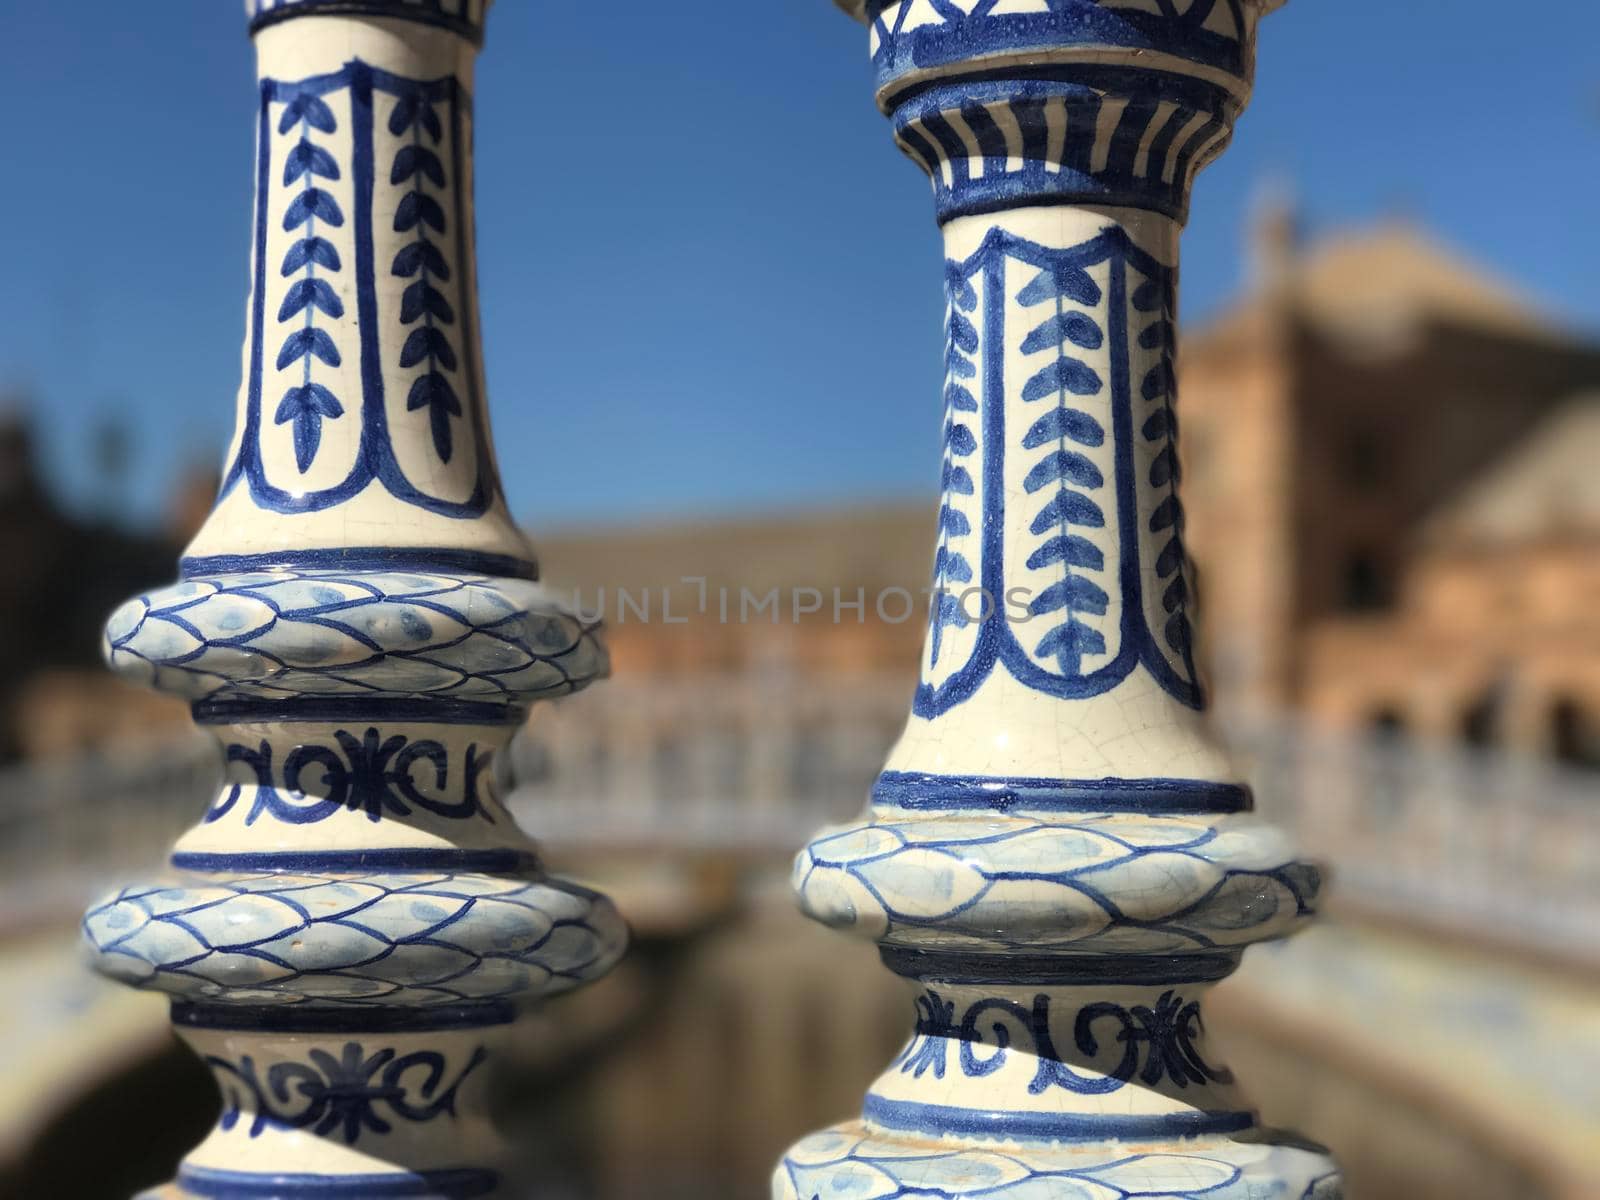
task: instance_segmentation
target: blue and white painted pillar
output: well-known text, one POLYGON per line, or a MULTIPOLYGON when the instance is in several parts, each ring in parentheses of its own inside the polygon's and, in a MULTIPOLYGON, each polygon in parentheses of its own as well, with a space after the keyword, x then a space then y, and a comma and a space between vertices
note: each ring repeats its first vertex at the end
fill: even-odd
POLYGON ((101 972, 170 995, 177 1029, 213 1071, 223 1097, 222 1117, 161 1197, 471 1197, 501 1194, 500 1153, 483 1098, 496 1047, 523 1004, 601 976, 622 953, 627 932, 605 898, 546 876, 496 795, 493 764, 533 701, 581 688, 606 670, 594 632, 541 591, 531 549, 506 512, 490 440, 479 348, 472 199, 472 71, 487 0, 253 0, 247 7, 260 61, 252 262, 238 419, 216 508, 181 562, 181 582, 123 605, 107 624, 106 657, 123 675, 187 698, 224 753, 226 780, 209 809, 174 848, 171 880, 128 888, 91 909, 83 924, 101 972))
POLYGON ((773 1195, 788 1200, 933 1196, 1331 1200, 1341 1192, 1335 1167, 1321 1151, 1261 1129, 1205 1035, 1198 999, 1235 968, 1247 944, 1289 934, 1314 912, 1320 877, 1276 832, 1250 819, 1251 795, 1199 721, 1203 700, 1194 660, 1193 578, 1183 543, 1174 369, 1178 242, 1194 175, 1223 149, 1250 90, 1256 21, 1278 0, 868 0, 845 4, 868 25, 879 100, 901 148, 929 173, 946 246, 943 492, 929 629, 912 714, 859 824, 822 832, 797 859, 794 885, 809 916, 878 944, 886 967, 906 979, 916 1024, 906 1048, 870 1088, 860 1119, 800 1141, 777 1168, 773 1195))

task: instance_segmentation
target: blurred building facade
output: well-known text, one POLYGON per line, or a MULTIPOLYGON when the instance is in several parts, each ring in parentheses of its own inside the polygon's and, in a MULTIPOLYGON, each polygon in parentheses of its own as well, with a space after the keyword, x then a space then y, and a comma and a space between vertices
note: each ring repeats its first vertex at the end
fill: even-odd
MULTIPOLYGON (((1243 297, 1185 337, 1181 363, 1190 547, 1199 565, 1204 650, 1212 692, 1222 712, 1265 715, 1292 709, 1333 728, 1372 728, 1553 756, 1575 765, 1600 766, 1600 637, 1587 603, 1600 579, 1600 477, 1590 465, 1600 451, 1600 341, 1574 333, 1418 230, 1399 223, 1341 235, 1302 249, 1290 210, 1274 207, 1257 222, 1255 273, 1243 297)), ((575 533, 540 543, 554 580, 607 618, 619 676, 912 674, 924 627, 935 509, 930 505, 858 507, 833 513, 575 533)))
POLYGON ((0 415, 0 554, 7 565, 0 587, 0 762, 83 752, 105 743, 152 732, 165 737, 185 715, 183 705, 161 697, 151 698, 113 678, 99 666, 98 648, 105 617, 124 598, 170 576, 174 554, 202 520, 216 481, 204 476, 191 477, 177 490, 169 524, 152 533, 133 532, 116 520, 115 480, 123 447, 119 434, 101 430, 94 466, 105 493, 98 511, 90 515, 73 514, 58 502, 43 478, 38 447, 26 406, 13 400, 0 415))
MULTIPOLYGON (((1551 755, 1576 765, 1600 765, 1600 634, 1584 607, 1600 575, 1600 477, 1588 465, 1600 451, 1600 340, 1571 332, 1504 284, 1405 224, 1384 225, 1301 246, 1292 209, 1275 204, 1256 220, 1253 276, 1238 301, 1185 334, 1181 366, 1190 548, 1197 560, 1208 680, 1221 712, 1265 715, 1293 708, 1330 727, 1380 729, 1551 755)), ((619 680, 716 676, 777 687, 793 677, 912 679, 925 627, 935 519, 931 500, 815 512, 562 531, 537 539, 548 582, 604 618, 619 680)), ((27 422, 13 415, 0 428, 0 531, 15 569, 0 585, 0 677, 9 682, 0 724, 0 758, 71 753, 129 736, 183 729, 181 707, 118 686, 93 665, 100 621, 116 599, 169 576, 172 556, 204 515, 212 480, 191 475, 177 488, 169 527, 145 537, 67 515, 41 485, 27 422)), ((692 711, 657 711, 649 721, 693 725, 692 711)))
POLYGON ((1245 297, 1186 338, 1181 367, 1191 547, 1197 559, 1211 686, 1224 711, 1267 712, 1294 707, 1324 725, 1371 727, 1553 755, 1579 765, 1600 765, 1600 638, 1588 599, 1600 577, 1600 482, 1591 466, 1600 444, 1600 343, 1565 330, 1502 284, 1404 224, 1347 234, 1302 251, 1291 212, 1274 208, 1256 228, 1256 274, 1245 297))
MULTIPOLYGON (((1555 1155, 1527 1151, 1557 1113, 1595 1114, 1592 1055, 1572 1052, 1600 956, 1593 777, 1446 746, 1368 744, 1270 727, 1286 709, 1359 733, 1375 727, 1592 762, 1600 667, 1587 597, 1600 569, 1600 494, 1585 465, 1600 449, 1600 346, 1571 335, 1413 230, 1384 228, 1301 250, 1281 210, 1260 225, 1258 272, 1244 297, 1187 338, 1183 365, 1192 546, 1200 563, 1204 638, 1221 713, 1269 720, 1239 741, 1269 815, 1335 862, 1337 932, 1231 985, 1211 1016, 1260 1086, 1262 1108, 1333 1142, 1367 1200, 1588 1200, 1600 1165, 1587 1124, 1555 1155), (1481 962, 1542 954, 1577 998, 1515 964, 1490 988, 1481 962), (1443 929, 1463 961, 1418 955, 1443 929), (1528 1073, 1529 1047, 1569 1070, 1528 1073), (1463 1045, 1483 1051, 1467 1075, 1451 1068, 1463 1045), (1518 1092, 1528 1074, 1573 1090, 1518 1092), (1562 1172, 1534 1179, 1531 1159, 1562 1172)), ((548 584, 607 622, 616 679, 536 717, 513 755, 511 810, 562 865, 605 885, 636 927, 635 953, 602 987, 550 1010, 556 1031, 531 1038, 512 1121, 555 1195, 710 1198, 759 1194, 769 1162, 800 1131, 845 1114, 905 1032, 905 999, 865 946, 845 947, 795 914, 782 878, 788 855, 815 827, 856 810, 905 714, 925 627, 936 510, 928 501, 560 533, 537 539, 548 584)), ((142 583, 170 577, 176 546, 204 513, 203 485, 187 485, 170 531, 101 547, 53 508, 30 465, 0 499, 20 578, 0 583, 23 687, 15 738, 25 753, 66 755, 139 734, 149 761, 139 776, 122 754, 10 771, 7 869, 42 910, 14 930, 45 928, 44 902, 76 919, 89 878, 109 862, 152 861, 203 806, 215 752, 204 740, 164 749, 159 737, 190 730, 182 706, 118 688, 91 661, 103 610, 142 583), (29 582, 45 571, 78 571, 87 585, 73 613, 26 610, 29 582), (37 664, 26 639, 54 647, 81 637, 73 663, 37 664)), ((59 1119, 20 1169, 28 1180, 101 1164, 36 1150, 69 1144, 78 1125, 59 1119)), ((0 464, 33 461, 24 433, 19 453, 0 436, 0 464)), ((204 1080, 190 1081, 196 1122, 213 1102, 204 1080)), ((0 1192, 6 1191, 5 1124, 0 1119, 0 1192)), ((41 973, 19 956, 12 975, 41 973)))

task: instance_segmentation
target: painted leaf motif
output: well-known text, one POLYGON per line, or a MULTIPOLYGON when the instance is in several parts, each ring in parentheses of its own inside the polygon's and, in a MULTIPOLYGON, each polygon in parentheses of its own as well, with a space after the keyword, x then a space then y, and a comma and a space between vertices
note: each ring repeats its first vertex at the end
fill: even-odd
POLYGON ((426 240, 419 240, 404 247, 397 253, 392 266, 392 274, 402 277, 409 277, 422 271, 442 281, 448 281, 450 277, 449 266, 439 249, 426 240))
POLYGON ((449 462, 453 452, 450 417, 461 415, 461 405, 445 376, 435 371, 419 377, 412 385, 407 402, 408 412, 425 407, 429 408, 430 428, 436 452, 442 462, 449 462))
POLYGON ((1098 446, 1104 443, 1104 431, 1100 423, 1084 412, 1059 406, 1047 413, 1033 424, 1024 438, 1023 445, 1024 449, 1034 449, 1046 444, 1066 439, 1091 447, 1098 446))
POLYGON ((314 218, 321 220, 326 224, 335 227, 343 225, 343 214, 333 196, 320 188, 308 187, 296 195, 285 214, 282 225, 285 230, 292 230, 314 218))
POLYGON ((1150 532, 1159 532, 1165 529, 1174 528, 1181 532, 1185 521, 1183 510, 1175 494, 1170 494, 1163 499, 1150 516, 1148 525, 1150 532))
POLYGON ((1077 395, 1095 395, 1101 390, 1102 382, 1098 374, 1087 365, 1067 357, 1061 357, 1031 377, 1025 385, 1022 394, 1022 400, 1032 402, 1064 391, 1077 395))
POLYGON ((1164 487, 1178 482, 1181 477, 1181 469, 1173 445, 1169 442, 1155 457, 1152 461, 1149 474, 1151 485, 1158 487, 1164 487))
POLYGON ((1038 534, 1065 524, 1093 527, 1102 527, 1106 524, 1103 512, 1095 502, 1079 492, 1063 489, 1038 514, 1031 527, 1031 533, 1038 534))
POLYGON ((454 323, 454 312, 444 295, 425 280, 420 280, 406 288, 402 295, 401 318, 402 323, 412 323, 427 312, 445 323, 454 323))
POLYGON ((1134 290, 1132 301, 1135 309, 1152 314, 1152 319, 1138 332, 1138 345, 1154 356, 1140 383, 1139 396, 1150 408, 1140 422, 1140 434, 1154 449, 1147 475, 1148 486, 1165 491, 1147 521, 1148 532, 1157 536, 1152 597, 1159 595, 1160 607, 1149 613, 1152 635, 1159 639, 1157 670, 1173 672, 1177 685, 1188 690, 1188 702, 1198 703, 1199 692, 1192 659, 1192 626, 1185 609, 1192 595, 1184 540, 1185 514, 1176 490, 1181 477, 1181 464, 1176 451, 1178 420, 1174 405, 1176 382, 1173 371, 1175 332, 1171 316, 1174 304, 1171 278, 1153 275, 1134 290), (1166 658, 1168 650, 1175 659, 1166 658))
POLYGON ((1192 630, 1189 620, 1182 612, 1177 612, 1169 619, 1164 628, 1163 634, 1169 646, 1178 654, 1186 654, 1192 649, 1192 630))
POLYGON ((280 134, 287 133, 295 124, 303 121, 309 126, 326 133, 334 132, 336 124, 332 109, 319 97, 309 93, 301 93, 288 102, 277 129, 280 134))
POLYGON ((970 583, 973 577, 971 566, 963 555, 946 547, 941 547, 936 554, 935 575, 948 581, 970 583))
POLYGON ((1189 591, 1187 582, 1183 574, 1179 573, 1172 580, 1163 593, 1163 607, 1170 614, 1187 600, 1189 591))
POLYGON ((449 370, 454 370, 457 365, 456 354, 444 331, 432 326, 424 326, 412 330, 402 348, 399 366, 410 367, 426 360, 435 360, 449 370))
POLYGON ((962 311, 971 311, 977 304, 977 293, 970 280, 963 274, 954 262, 947 263, 946 278, 947 295, 951 304, 962 311))
POLYGON ((971 562, 956 543, 973 533, 973 518, 963 509, 958 498, 974 496, 977 491, 971 471, 959 461, 975 454, 979 446, 972 426, 954 416, 979 412, 978 399, 963 381, 975 379, 979 370, 970 357, 980 350, 979 330, 967 314, 977 306, 977 291, 955 263, 947 263, 946 282, 947 307, 945 361, 946 366, 944 452, 941 483, 943 496, 939 516, 939 534, 934 567, 935 601, 930 612, 930 663, 937 664, 944 646, 944 630, 949 626, 965 628, 973 618, 961 608, 960 597, 949 593, 950 586, 970 584, 976 575, 971 562))
POLYGON ((297 280, 288 290, 280 307, 277 318, 281 322, 288 320, 309 307, 317 308, 334 319, 344 315, 344 305, 327 281, 315 278, 297 280))
POLYGON ((942 479, 942 486, 945 491, 959 495, 973 495, 975 490, 974 481, 966 468, 952 462, 946 462, 942 479))
POLYGON ((1031 469, 1024 480, 1024 488, 1029 494, 1055 482, 1066 481, 1091 489, 1099 488, 1105 482, 1102 473, 1094 463, 1084 456, 1073 451, 1057 450, 1044 458, 1031 469))
POLYGON ((1102 634, 1080 621, 1073 619, 1047 633, 1038 643, 1035 652, 1041 658, 1056 657, 1064 674, 1076 674, 1081 670, 1081 657, 1091 654, 1105 654, 1107 645, 1102 634))
POLYGON ((1049 539, 1036 549, 1028 558, 1027 565, 1030 569, 1037 569, 1056 563, 1093 570, 1102 570, 1105 564, 1103 552, 1092 542, 1081 536, 1068 534, 1049 539))
POLYGON ((282 182, 287 185, 308 174, 332 180, 340 179, 340 170, 331 153, 307 139, 303 139, 287 154, 282 182))
POLYGON ((311 326, 292 332, 284 341, 276 362, 277 369, 282 370, 305 355, 314 355, 330 366, 338 367, 341 363, 341 356, 331 337, 323 330, 311 326))
POLYGON ((970 522, 965 514, 945 504, 940 511, 939 528, 941 532, 954 536, 962 536, 971 532, 970 522))
POLYGON ((281 269, 282 276, 290 276, 303 269, 310 263, 334 272, 341 270, 342 264, 336 249, 330 242, 318 236, 313 236, 296 241, 286 253, 281 269))
POLYGON ((1073 265, 1063 265, 1042 272, 1017 294, 1017 301, 1024 306, 1030 306, 1060 298, 1073 300, 1088 306, 1098 305, 1102 296, 1101 289, 1083 268, 1073 265))
POLYGON ((328 387, 319 383, 314 382, 293 387, 287 390, 275 414, 275 422, 281 424, 301 412, 315 412, 334 419, 343 413, 342 405, 328 387))
POLYGON ((302 474, 313 462, 320 444, 322 418, 338 418, 343 412, 342 406, 332 392, 323 385, 313 382, 288 389, 278 407, 275 416, 275 424, 293 423, 292 427, 297 467, 302 474))
MULTIPOLYGON (((968 412, 978 412, 978 405, 970 390, 961 384, 952 382, 947 385, 944 395, 945 402, 953 411, 968 412)), ((972 365, 967 363, 968 368, 972 365)))
POLYGON ((1141 386, 1142 397, 1147 401, 1158 399, 1174 390, 1170 364, 1164 357, 1158 364, 1150 369, 1145 376, 1141 386))
POLYGON ((397 185, 419 175, 424 176, 436 186, 441 187, 445 186, 445 174, 438 156, 432 151, 419 145, 405 145, 397 152, 391 171, 390 182, 397 185))
POLYGON ((389 128, 392 134, 399 136, 415 126, 419 126, 428 133, 435 143, 443 136, 440 120, 431 103, 420 95, 415 93, 398 100, 391 114, 389 128))
POLYGON ((1159 283, 1154 280, 1146 280, 1135 289, 1131 298, 1133 306, 1141 312, 1152 312, 1161 307, 1164 301, 1164 290, 1159 283))
POLYGON ((446 227, 444 212, 437 200, 418 192, 411 192, 403 196, 397 208, 392 228, 397 232, 404 232, 416 227, 421 222, 442 233, 446 227))
POLYGON ((1031 331, 1020 348, 1025 355, 1059 347, 1065 342, 1070 342, 1082 348, 1090 350, 1098 349, 1103 343, 1103 335, 1098 325, 1091 319, 1083 314, 1075 312, 1066 312, 1050 318, 1031 331))
POLYGON ((292 332, 284 341, 276 362, 277 369, 282 370, 305 355, 314 355, 330 366, 338 367, 341 363, 341 356, 331 337, 323 330, 311 326, 292 332))
MULTIPOLYGON (((949 340, 953 350, 958 350, 967 355, 974 353, 978 347, 978 336, 975 326, 957 310, 952 309, 949 321, 949 340)), ((970 368, 971 364, 965 364, 970 368)))
POLYGON ((1091 581, 1079 576, 1068 575, 1044 590, 1031 602, 1030 611, 1035 615, 1042 615, 1068 608, 1081 612, 1097 615, 1104 615, 1108 608, 1109 598, 1106 591, 1091 581))

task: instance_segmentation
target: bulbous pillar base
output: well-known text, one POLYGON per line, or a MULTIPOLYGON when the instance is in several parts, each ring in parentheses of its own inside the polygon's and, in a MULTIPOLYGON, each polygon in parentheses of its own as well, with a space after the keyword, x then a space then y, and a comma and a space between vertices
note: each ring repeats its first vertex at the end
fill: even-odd
POLYGON ((890 1133, 858 1119, 809 1136, 790 1148, 773 1175, 774 1200, 809 1200, 847 1196, 855 1200, 890 1200, 911 1196, 983 1197, 987 1200, 1125 1200, 1130 1197, 1159 1195, 1164 1200, 1339 1200, 1343 1193, 1334 1162, 1319 1149, 1275 1132, 1253 1130, 1230 1136, 1161 1141, 1084 1144, 947 1137, 933 1139, 890 1133))

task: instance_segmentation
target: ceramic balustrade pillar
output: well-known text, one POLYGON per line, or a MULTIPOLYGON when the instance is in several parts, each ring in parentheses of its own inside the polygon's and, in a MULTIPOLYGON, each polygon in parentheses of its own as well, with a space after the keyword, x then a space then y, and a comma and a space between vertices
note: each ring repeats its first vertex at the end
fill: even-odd
POLYGON ((472 1197, 505 1194, 484 1091, 497 1048, 524 1004, 602 975, 623 951, 626 929, 606 899, 548 876, 496 795, 493 765, 533 701, 580 689, 606 668, 594 631, 542 592, 530 546, 509 520, 490 441, 479 347, 472 190, 473 67, 487 0, 252 0, 247 7, 259 62, 251 276, 237 423, 216 508, 180 562, 181 582, 128 602, 109 619, 105 656, 121 674, 186 698, 223 750, 225 782, 170 857, 177 878, 127 888, 89 911, 83 928, 104 974, 171 996, 174 1025, 214 1074, 224 1103, 212 1133, 187 1156, 163 1197, 472 1197))
POLYGON ((1278 833, 1250 818, 1251 794, 1203 727, 1194 652, 1194 581, 1184 548, 1174 383, 1179 235, 1195 174, 1222 150, 1249 94, 1257 19, 1278 0, 870 0, 853 2, 868 28, 879 103, 901 148, 929 174, 945 243, 943 487, 929 628, 911 714, 859 824, 823 831, 796 860, 794 884, 809 916, 878 944, 884 964, 906 980, 916 1027, 906 1047, 869 1089, 860 1119, 800 1141, 776 1169, 773 1195, 791 1200, 933 1196, 1331 1200, 1341 1192, 1335 1167, 1322 1152, 1262 1129, 1206 1036, 1198 1001, 1253 942, 1289 934, 1314 911, 1320 877, 1278 833))

